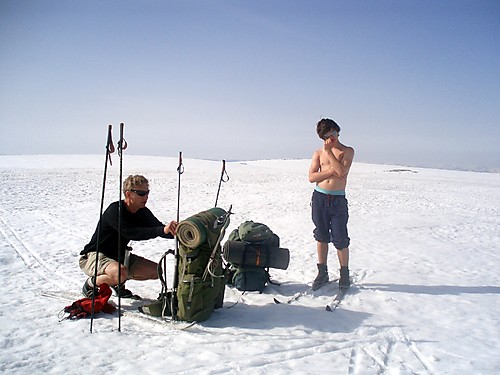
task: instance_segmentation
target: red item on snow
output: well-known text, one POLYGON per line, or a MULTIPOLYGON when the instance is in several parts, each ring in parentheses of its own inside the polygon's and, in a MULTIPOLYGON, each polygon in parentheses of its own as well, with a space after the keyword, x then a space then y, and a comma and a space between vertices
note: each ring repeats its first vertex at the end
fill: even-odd
MULTIPOLYGON (((70 319, 74 320, 87 317, 91 315, 92 311, 92 298, 83 298, 74 302, 70 305, 65 307, 64 310, 65 313, 69 313, 70 315, 61 320, 70 319)), ((98 292, 94 299, 94 314, 102 311, 109 314, 113 313, 116 309, 113 305, 109 304, 108 301, 112 293, 111 288, 106 284, 101 284, 98 288, 98 292)))

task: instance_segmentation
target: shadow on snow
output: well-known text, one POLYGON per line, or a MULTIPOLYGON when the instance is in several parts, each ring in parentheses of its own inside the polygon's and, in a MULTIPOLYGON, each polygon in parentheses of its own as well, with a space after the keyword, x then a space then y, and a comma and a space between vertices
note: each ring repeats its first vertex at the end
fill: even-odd
POLYGON ((435 285, 431 286, 427 285, 415 285, 393 284, 367 283, 363 283, 362 289, 381 290, 379 291, 393 292, 417 294, 440 295, 449 295, 472 294, 500 294, 500 287, 496 286, 463 286, 441 285, 435 285))

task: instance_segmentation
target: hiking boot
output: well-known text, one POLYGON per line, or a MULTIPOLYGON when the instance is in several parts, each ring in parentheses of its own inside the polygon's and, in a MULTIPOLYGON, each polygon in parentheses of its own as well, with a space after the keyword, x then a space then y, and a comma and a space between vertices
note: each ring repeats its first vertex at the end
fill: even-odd
POLYGON ((125 288, 125 284, 124 283, 119 286, 113 286, 111 287, 117 296, 121 298, 132 298, 134 295, 131 291, 125 288))
POLYGON ((340 271, 339 288, 349 288, 350 286, 350 281, 349 270, 347 266, 341 266, 340 271))
POLYGON ((85 297, 88 298, 92 298, 93 296, 93 283, 91 278, 88 278, 84 284, 82 288, 82 292, 85 297))
POLYGON ((318 274, 314 281, 312 286, 312 290, 316 290, 318 289, 329 282, 328 270, 326 264, 317 264, 318 270, 318 274))

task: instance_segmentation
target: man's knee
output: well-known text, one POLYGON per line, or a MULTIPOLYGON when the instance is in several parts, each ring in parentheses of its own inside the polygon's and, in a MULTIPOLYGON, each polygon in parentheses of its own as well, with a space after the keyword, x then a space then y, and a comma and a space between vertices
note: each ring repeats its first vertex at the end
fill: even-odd
POLYGON ((350 243, 350 239, 351 238, 347 237, 346 238, 340 241, 336 241, 333 243, 335 248, 340 251, 344 250, 344 249, 348 248, 348 247, 350 243))
POLYGON ((154 279, 158 279, 158 266, 156 263, 146 259, 138 257, 134 263, 130 268, 129 273, 129 279, 143 280, 154 279))
POLYGON ((313 236, 314 238, 317 242, 326 243, 328 244, 330 241, 329 235, 328 231, 322 231, 317 228, 315 228, 313 232, 313 236))
POLYGON ((121 282, 122 283, 124 283, 128 278, 129 274, 128 270, 124 265, 120 265, 120 269, 118 266, 118 262, 113 262, 107 266, 105 270, 105 274, 113 281, 114 285, 118 284, 118 280, 119 280, 118 276, 120 276, 121 282))
POLYGON ((150 261, 145 268, 145 273, 147 274, 147 278, 150 279, 158 279, 159 272, 163 272, 161 270, 155 262, 150 261))

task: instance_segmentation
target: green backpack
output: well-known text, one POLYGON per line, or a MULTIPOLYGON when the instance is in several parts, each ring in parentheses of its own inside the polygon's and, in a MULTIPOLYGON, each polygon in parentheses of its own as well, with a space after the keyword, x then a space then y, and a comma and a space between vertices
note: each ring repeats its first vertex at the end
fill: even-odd
MULTIPOLYGON (((241 291, 257 291, 262 293, 270 279, 269 268, 261 265, 246 265, 245 262, 230 262, 228 278, 227 283, 241 291)), ((231 232, 225 246, 225 250, 227 250, 232 241, 240 241, 246 244, 256 246, 260 246, 272 248, 279 248, 280 242, 279 238, 267 225, 251 221, 245 221, 236 229, 231 232)))
POLYGON ((179 276, 177 290, 177 318, 186 322, 203 321, 209 318, 215 309, 222 307, 226 282, 226 276, 222 261, 220 241, 229 222, 229 213, 219 208, 214 208, 193 216, 179 223, 177 234, 179 241, 179 257, 178 272, 179 276))
POLYGON ((233 230, 230 234, 228 239, 230 240, 247 242, 248 243, 255 243, 262 244, 275 247, 279 247, 280 243, 279 237, 271 231, 271 230, 268 226, 264 224, 251 221, 246 221, 241 223, 238 228, 233 230))

